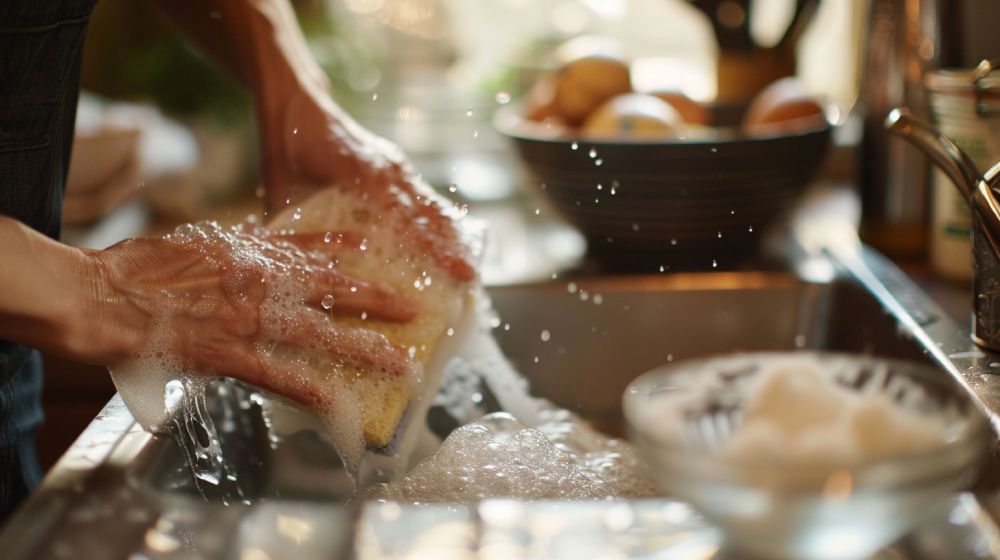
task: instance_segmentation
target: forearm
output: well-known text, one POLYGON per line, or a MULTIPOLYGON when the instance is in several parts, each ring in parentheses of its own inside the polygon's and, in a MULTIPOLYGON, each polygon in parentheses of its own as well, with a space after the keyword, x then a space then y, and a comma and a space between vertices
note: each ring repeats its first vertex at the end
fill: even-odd
POLYGON ((258 106, 285 98, 294 90, 305 88, 325 92, 329 89, 328 80, 309 51, 293 10, 287 0, 155 0, 158 5, 178 26, 181 30, 254 94, 258 106))
POLYGON ((82 251, 59 243, 6 216, 0 216, 0 262, 4 263, 4 271, 0 276, 0 339, 18 342, 37 348, 76 358, 81 357, 85 346, 84 337, 86 316, 84 302, 97 299, 98 284, 89 259, 82 251))

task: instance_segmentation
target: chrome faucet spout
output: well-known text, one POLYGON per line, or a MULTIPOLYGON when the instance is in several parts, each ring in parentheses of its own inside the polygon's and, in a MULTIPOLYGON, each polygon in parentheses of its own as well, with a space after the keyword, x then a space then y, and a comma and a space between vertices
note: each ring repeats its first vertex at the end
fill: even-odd
POLYGON ((924 122, 914 116, 906 108, 895 108, 889 112, 884 125, 890 132, 907 140, 924 153, 941 168, 960 190, 967 201, 971 204, 982 175, 975 164, 952 140, 941 134, 924 122))

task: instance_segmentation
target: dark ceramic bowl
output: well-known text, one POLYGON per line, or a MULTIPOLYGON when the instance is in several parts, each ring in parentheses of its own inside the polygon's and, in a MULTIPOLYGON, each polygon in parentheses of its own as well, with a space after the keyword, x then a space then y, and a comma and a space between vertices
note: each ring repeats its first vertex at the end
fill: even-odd
POLYGON ((654 141, 602 140, 568 137, 521 118, 516 107, 510 106, 497 113, 496 127, 514 142, 524 163, 536 179, 535 184, 555 207, 588 238, 589 253, 610 268, 654 271, 661 265, 668 269, 731 268, 755 254, 763 231, 794 205, 820 167, 830 143, 830 127, 782 135, 746 137, 736 127, 703 129, 688 136, 654 141))

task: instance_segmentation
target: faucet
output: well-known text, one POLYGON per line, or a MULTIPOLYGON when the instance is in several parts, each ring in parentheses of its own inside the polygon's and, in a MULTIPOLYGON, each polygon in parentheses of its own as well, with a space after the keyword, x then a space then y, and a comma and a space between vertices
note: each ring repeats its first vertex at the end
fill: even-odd
POLYGON ((984 175, 970 158, 954 142, 914 116, 905 107, 891 110, 886 119, 885 126, 890 132, 907 140, 927 155, 931 161, 940 167, 960 191, 973 211, 973 229, 972 233, 974 265, 973 276, 974 301, 973 306, 973 339, 976 344, 989 350, 1000 351, 1000 202, 994 189, 1000 189, 1000 162, 992 166, 984 175))

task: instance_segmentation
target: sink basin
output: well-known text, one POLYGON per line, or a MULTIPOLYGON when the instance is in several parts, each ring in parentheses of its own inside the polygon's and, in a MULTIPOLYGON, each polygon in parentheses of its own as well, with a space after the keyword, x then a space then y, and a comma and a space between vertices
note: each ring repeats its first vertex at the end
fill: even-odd
MULTIPOLYGON (((327 438, 314 430, 289 430, 279 424, 304 413, 276 398, 256 399, 235 381, 213 383, 208 400, 232 466, 232 483, 214 491, 194 484, 182 450, 172 437, 143 433, 116 397, 74 445, 0 537, 5 558, 113 557, 174 558, 335 558, 348 553, 364 558, 391 558, 420 553, 435 557, 477 558, 490 549, 500 557, 525 556, 576 558, 584 551, 605 550, 626 557, 725 558, 718 531, 685 504, 666 499, 598 503, 490 501, 474 506, 450 504, 415 507, 346 501, 352 486, 327 438), (270 437, 271 432, 287 432, 279 441, 270 437), (281 407, 282 415, 267 413, 281 407)), ((568 279, 549 283, 498 287, 490 290, 499 321, 493 332, 502 348, 528 379, 535 394, 576 412, 613 436, 622 432, 621 395, 626 385, 641 373, 667 362, 732 351, 808 349, 864 353, 927 362, 968 391, 995 422, 1000 385, 984 373, 995 359, 969 344, 967 331, 956 325, 897 269, 874 252, 866 251, 857 263, 828 262, 837 273, 826 281, 810 282, 788 273, 746 272, 568 279)), ((935 520, 878 558, 938 558, 942 542, 951 543, 949 558, 976 558, 985 547, 997 546, 991 493, 957 496, 932 513, 935 520)), ((443 411, 431 409, 431 428, 443 436, 455 425, 443 411)), ((483 412, 495 409, 495 400, 485 391, 483 412)))

